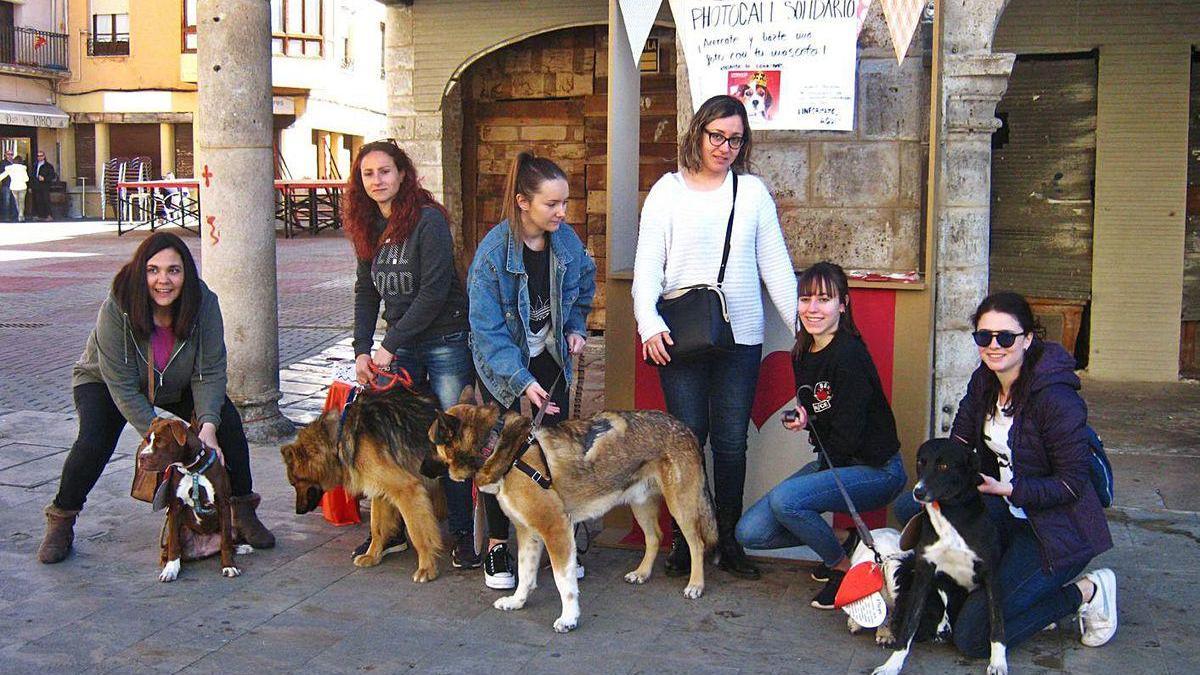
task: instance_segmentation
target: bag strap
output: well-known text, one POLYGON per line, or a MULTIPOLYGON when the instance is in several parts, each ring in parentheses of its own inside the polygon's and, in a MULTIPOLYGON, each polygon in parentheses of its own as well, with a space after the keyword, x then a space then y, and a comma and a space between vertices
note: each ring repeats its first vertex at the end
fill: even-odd
POLYGON ((733 195, 724 242, 724 247, 716 286, 720 287, 722 284, 731 247, 731 236, 734 219, 738 181, 738 175, 733 171, 732 176, 732 185, 733 195))
POLYGON ((148 400, 153 406, 156 392, 155 364, 154 366, 153 346, 150 344, 150 357, 147 361, 147 394, 148 400))

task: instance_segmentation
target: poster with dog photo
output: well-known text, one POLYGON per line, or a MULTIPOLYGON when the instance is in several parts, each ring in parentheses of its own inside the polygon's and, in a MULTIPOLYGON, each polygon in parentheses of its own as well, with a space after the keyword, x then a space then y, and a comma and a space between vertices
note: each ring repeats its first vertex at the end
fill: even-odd
POLYGON ((775 103, 780 97, 780 70, 733 70, 727 72, 728 94, 742 101, 745 106, 753 129, 759 123, 768 122, 774 118, 777 110, 775 103))
POLYGON ((726 0, 669 0, 688 73, 693 105, 697 107, 713 95, 729 94, 745 102, 752 129, 852 131, 854 120, 857 49, 857 36, 871 0, 807 0, 730 2, 726 0))

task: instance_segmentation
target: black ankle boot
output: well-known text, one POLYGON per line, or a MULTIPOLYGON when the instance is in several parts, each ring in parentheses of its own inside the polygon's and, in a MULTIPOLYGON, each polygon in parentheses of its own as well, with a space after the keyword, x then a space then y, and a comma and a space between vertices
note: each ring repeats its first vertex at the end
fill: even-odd
POLYGON ((669 551, 665 561, 665 575, 670 576, 682 576, 690 573, 690 550, 688 544, 675 520, 672 518, 671 522, 672 540, 669 551))
POLYGON ((762 576, 759 568, 749 560, 742 547, 737 541, 735 535, 736 526, 740 515, 740 509, 719 509, 716 514, 718 526, 718 568, 744 579, 758 579, 762 576))

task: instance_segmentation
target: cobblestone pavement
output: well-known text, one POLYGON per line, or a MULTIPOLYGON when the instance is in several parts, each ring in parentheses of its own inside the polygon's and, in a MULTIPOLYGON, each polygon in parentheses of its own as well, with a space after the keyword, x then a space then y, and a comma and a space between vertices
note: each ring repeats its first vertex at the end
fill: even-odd
MULTIPOLYGON (((581 583, 582 621, 575 633, 556 636, 550 627, 560 608, 548 572, 524 611, 504 613, 490 607, 498 594, 484 589, 480 571, 456 572, 442 560, 442 577, 430 584, 412 584, 413 552, 391 555, 376 569, 356 569, 348 553, 367 533, 364 525, 335 529, 315 514, 297 515, 276 445, 252 446, 256 490, 263 495, 262 517, 278 536, 278 547, 241 558, 242 577, 222 579, 215 559, 188 564, 175 584, 157 582, 157 545, 163 515, 127 497, 136 439, 128 429, 79 519, 73 555, 57 566, 39 565, 33 556, 43 531, 42 507, 55 492, 63 459, 77 429, 69 396, 69 370, 83 343, 112 274, 144 234, 94 233, 95 226, 55 226, 42 242, 0 231, 0 672, 241 672, 738 673, 867 673, 888 655, 867 636, 850 636, 841 612, 820 612, 807 605, 819 586, 795 563, 767 563, 762 581, 742 581, 709 567, 705 597, 693 602, 682 598, 682 580, 656 576, 644 586, 630 586, 621 579, 640 557, 632 551, 594 547, 581 557, 588 575, 581 583)), ((1113 643, 1101 649, 1083 648, 1071 620, 1010 651, 1011 673, 1200 673, 1200 655, 1190 638, 1199 632, 1200 571, 1188 562, 1200 556, 1200 520, 1195 492, 1200 390, 1195 384, 1133 386, 1089 381, 1084 385, 1096 426, 1107 440, 1118 469, 1118 507, 1108 511, 1116 548, 1095 562, 1116 569, 1120 583, 1121 628, 1113 643)), ((285 414, 303 423, 319 410, 333 363, 348 359, 352 262, 344 241, 328 234, 280 242, 281 374, 285 414)), ((907 673, 981 673, 986 663, 961 658, 947 645, 916 646, 907 673)), ((585 356, 577 410, 587 413, 602 406, 603 343, 594 338, 585 356)))

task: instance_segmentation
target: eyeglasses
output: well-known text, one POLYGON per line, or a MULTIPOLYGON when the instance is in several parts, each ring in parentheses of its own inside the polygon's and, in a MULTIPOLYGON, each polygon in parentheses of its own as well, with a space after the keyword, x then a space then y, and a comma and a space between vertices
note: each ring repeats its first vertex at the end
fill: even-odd
POLYGON ((990 346, 994 338, 999 347, 1007 349, 1012 347, 1015 343, 1017 338, 1027 334, 1027 331, 1020 332, 977 330, 971 334, 977 346, 984 348, 990 346))
POLYGON ((744 145, 745 139, 743 136, 739 136, 725 137, 722 133, 705 129, 709 142, 716 148, 720 148, 723 144, 728 143, 731 150, 737 151, 744 145))

